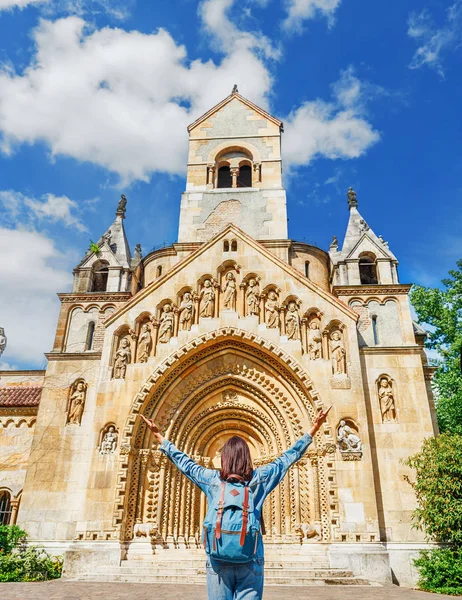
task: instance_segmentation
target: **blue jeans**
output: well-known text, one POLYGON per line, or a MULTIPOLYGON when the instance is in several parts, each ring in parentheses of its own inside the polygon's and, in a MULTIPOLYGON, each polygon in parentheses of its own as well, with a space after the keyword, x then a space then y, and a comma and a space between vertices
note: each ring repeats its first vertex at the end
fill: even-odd
POLYGON ((242 565, 223 563, 207 558, 206 566, 207 580, 207 590, 209 600, 261 600, 263 595, 264 573, 264 567, 260 558, 256 560, 242 565))

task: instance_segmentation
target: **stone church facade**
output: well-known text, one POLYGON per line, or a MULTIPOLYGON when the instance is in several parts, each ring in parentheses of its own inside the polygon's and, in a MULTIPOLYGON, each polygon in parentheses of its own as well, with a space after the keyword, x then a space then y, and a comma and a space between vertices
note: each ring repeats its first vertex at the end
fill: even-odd
POLYGON ((307 558, 322 550, 328 563, 380 581, 412 582, 411 558, 424 542, 410 525, 416 498, 407 480, 408 470, 400 461, 419 450, 423 439, 437 433, 430 383, 432 374, 423 347, 425 333, 412 322, 408 293, 411 286, 398 282, 398 261, 385 241, 376 235, 358 211, 358 200, 352 188, 348 193, 349 220, 342 246, 334 236, 329 252, 288 238, 285 190, 282 185, 281 122, 235 92, 190 126, 186 189, 181 200, 178 242, 143 256, 138 245, 132 256, 123 225, 130 206, 122 195, 113 224, 75 269, 73 291, 58 295, 62 303, 53 350, 49 351, 46 371, 0 373, 0 519, 19 524, 54 553, 65 553, 67 574, 76 577, 117 566, 131 559, 154 560, 159 553, 200 553, 200 526, 206 511, 205 497, 166 461, 138 415, 153 417, 170 440, 205 466, 218 466, 221 446, 233 434, 247 439, 256 466, 272 460, 308 430, 319 407, 334 405, 328 419, 306 454, 264 504, 267 551, 307 558))

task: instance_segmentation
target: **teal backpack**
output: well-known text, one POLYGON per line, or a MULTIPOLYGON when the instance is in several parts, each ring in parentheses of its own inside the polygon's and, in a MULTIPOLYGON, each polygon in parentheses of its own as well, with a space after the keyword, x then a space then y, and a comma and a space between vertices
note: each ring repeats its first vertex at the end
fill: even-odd
POLYGON ((256 554, 260 529, 260 520, 254 512, 254 500, 253 493, 241 477, 233 475, 229 479, 238 479, 243 482, 244 486, 223 481, 210 502, 203 528, 203 542, 207 555, 216 560, 224 562, 240 564, 252 561, 256 554))

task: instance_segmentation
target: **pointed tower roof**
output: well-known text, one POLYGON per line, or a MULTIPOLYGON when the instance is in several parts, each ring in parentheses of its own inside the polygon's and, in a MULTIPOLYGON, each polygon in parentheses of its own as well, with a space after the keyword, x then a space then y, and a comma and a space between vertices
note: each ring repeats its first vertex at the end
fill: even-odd
MULTIPOLYGON (((118 265, 124 268, 129 268, 131 261, 131 254, 123 222, 125 218, 126 207, 127 203, 127 198, 122 194, 118 204, 115 216, 115 220, 101 237, 96 244, 105 254, 112 253, 113 257, 118 265)), ((89 251, 78 266, 80 267, 87 263, 94 252, 89 251)))
POLYGON ((378 257, 385 257, 396 261, 397 259, 388 247, 388 243, 384 241, 381 236, 377 236, 367 223, 358 210, 358 202, 356 193, 351 186, 347 193, 350 216, 341 252, 332 252, 332 257, 337 263, 339 259, 345 259, 353 255, 363 240, 367 238, 368 242, 375 248, 378 257))
POLYGON ((217 111, 224 107, 227 104, 236 99, 263 116, 265 118, 273 122, 280 127, 281 131, 283 130, 283 122, 268 113, 244 97, 239 94, 237 85, 235 85, 230 95, 228 96, 188 126, 187 130, 190 132, 201 123, 217 111))

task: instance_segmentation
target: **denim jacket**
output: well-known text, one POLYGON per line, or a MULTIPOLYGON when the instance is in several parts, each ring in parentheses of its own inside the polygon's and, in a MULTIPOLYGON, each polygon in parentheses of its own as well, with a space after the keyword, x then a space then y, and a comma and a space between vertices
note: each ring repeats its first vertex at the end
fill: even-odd
MULTIPOLYGON (((253 492, 255 505, 255 513, 261 514, 264 500, 276 487, 282 480, 290 467, 302 457, 312 442, 312 437, 307 432, 290 448, 275 460, 254 470, 252 478, 248 485, 253 492)), ((164 438, 160 450, 175 464, 177 468, 206 494, 208 502, 212 498, 221 484, 220 474, 218 470, 205 468, 199 465, 187 455, 176 448, 173 443, 164 438)), ((263 562, 263 544, 260 536, 256 557, 257 562, 263 562)))

